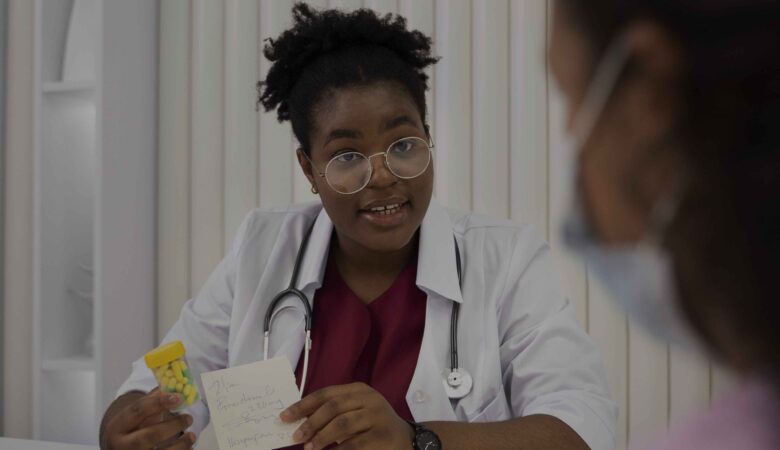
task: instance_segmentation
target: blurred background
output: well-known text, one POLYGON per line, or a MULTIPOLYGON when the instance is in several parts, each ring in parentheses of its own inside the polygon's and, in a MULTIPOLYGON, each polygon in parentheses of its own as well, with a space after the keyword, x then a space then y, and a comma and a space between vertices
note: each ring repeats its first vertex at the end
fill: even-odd
MULTIPOLYGON (((0 436, 95 444, 99 419, 130 369, 130 362, 152 347, 177 318, 180 307, 198 289, 221 258, 241 220, 250 209, 315 200, 294 159, 295 144, 289 126, 277 124, 274 113, 257 112, 255 84, 270 67, 261 54, 264 39, 276 36, 290 24, 291 0, 0 0, 2 120, 2 245, 3 253, 0 436)), ((405 15, 410 25, 432 37, 441 62, 431 70, 430 121, 436 147, 436 197, 447 206, 530 222, 542 229, 553 246, 563 281, 584 325, 604 353, 610 383, 620 408, 618 448, 666 428, 669 422, 708 404, 731 383, 728 373, 646 336, 615 310, 585 266, 563 253, 557 232, 567 193, 568 155, 560 153, 562 107, 545 66, 550 1, 542 0, 318 0, 312 5, 350 9, 363 7, 405 15)))

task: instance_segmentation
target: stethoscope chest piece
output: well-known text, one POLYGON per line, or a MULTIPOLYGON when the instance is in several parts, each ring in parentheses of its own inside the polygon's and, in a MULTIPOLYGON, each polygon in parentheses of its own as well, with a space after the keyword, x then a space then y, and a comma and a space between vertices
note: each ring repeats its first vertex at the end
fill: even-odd
POLYGON ((473 385, 473 380, 470 374, 465 370, 460 368, 450 372, 443 381, 445 392, 450 399, 461 399, 471 392, 473 385))

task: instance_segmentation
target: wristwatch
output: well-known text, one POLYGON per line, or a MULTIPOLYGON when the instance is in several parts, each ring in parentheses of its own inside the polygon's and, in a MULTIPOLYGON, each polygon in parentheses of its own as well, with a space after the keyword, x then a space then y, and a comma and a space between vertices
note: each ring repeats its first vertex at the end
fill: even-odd
POLYGON ((412 443, 415 450, 441 450, 442 448, 441 442, 438 436, 433 432, 420 424, 413 422, 408 422, 414 429, 415 435, 412 443))

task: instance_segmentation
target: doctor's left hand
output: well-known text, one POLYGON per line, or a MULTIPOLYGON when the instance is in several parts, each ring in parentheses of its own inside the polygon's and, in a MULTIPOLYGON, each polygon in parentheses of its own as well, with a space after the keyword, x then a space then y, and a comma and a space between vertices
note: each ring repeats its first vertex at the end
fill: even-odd
POLYGON ((294 440, 299 443, 306 443, 304 450, 320 450, 331 444, 339 444, 338 450, 365 449, 411 449, 414 435, 412 427, 404 420, 398 416, 384 397, 378 392, 364 383, 328 387, 315 392, 305 397, 282 412, 281 419, 286 422, 293 422, 300 419, 306 418, 293 436, 294 440))

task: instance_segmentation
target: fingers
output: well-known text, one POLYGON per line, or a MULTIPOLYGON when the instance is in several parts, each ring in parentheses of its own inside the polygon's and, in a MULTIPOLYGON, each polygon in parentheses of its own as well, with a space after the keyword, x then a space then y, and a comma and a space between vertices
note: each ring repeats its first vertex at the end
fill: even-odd
POLYGON ((343 442, 334 449, 337 450, 364 450, 368 449, 375 448, 372 444, 372 440, 367 433, 361 433, 343 442))
POLYGON ((179 396, 175 395, 164 395, 156 392, 147 395, 134 402, 129 406, 118 413, 107 426, 107 431, 109 430, 113 433, 125 434, 140 427, 142 423, 149 418, 161 417, 163 412, 166 412, 178 405, 181 400, 179 396))
POLYGON ((177 415, 169 411, 164 411, 162 412, 148 417, 140 424, 139 424, 138 428, 145 428, 169 420, 177 415))
POLYGON ((305 450, 320 450, 334 443, 339 443, 350 440, 353 436, 357 435, 369 429, 371 423, 361 411, 351 411, 344 414, 338 415, 315 434, 305 448, 305 450))
POLYGON ((160 446, 156 447, 157 449, 174 450, 190 450, 196 441, 195 433, 189 432, 181 436, 171 443, 166 446, 160 446))
MULTIPOLYGON (((120 438, 119 447, 136 449, 145 448, 154 448, 168 440, 175 437, 181 432, 188 428, 192 423, 192 417, 188 415, 180 415, 156 425, 140 429, 120 438)), ((192 435, 192 433, 188 433, 181 437, 183 438, 188 435, 192 435)), ((180 445, 182 442, 178 442, 174 445, 180 445)), ((190 440, 189 436, 186 440, 190 440)), ((179 437, 178 441, 182 440, 179 437)))
POLYGON ((317 391, 309 395, 292 405, 280 414, 281 419, 286 422, 293 422, 303 418, 309 416, 319 409, 322 405, 335 398, 347 395, 356 394, 371 388, 362 383, 354 383, 347 385, 332 386, 317 391))

